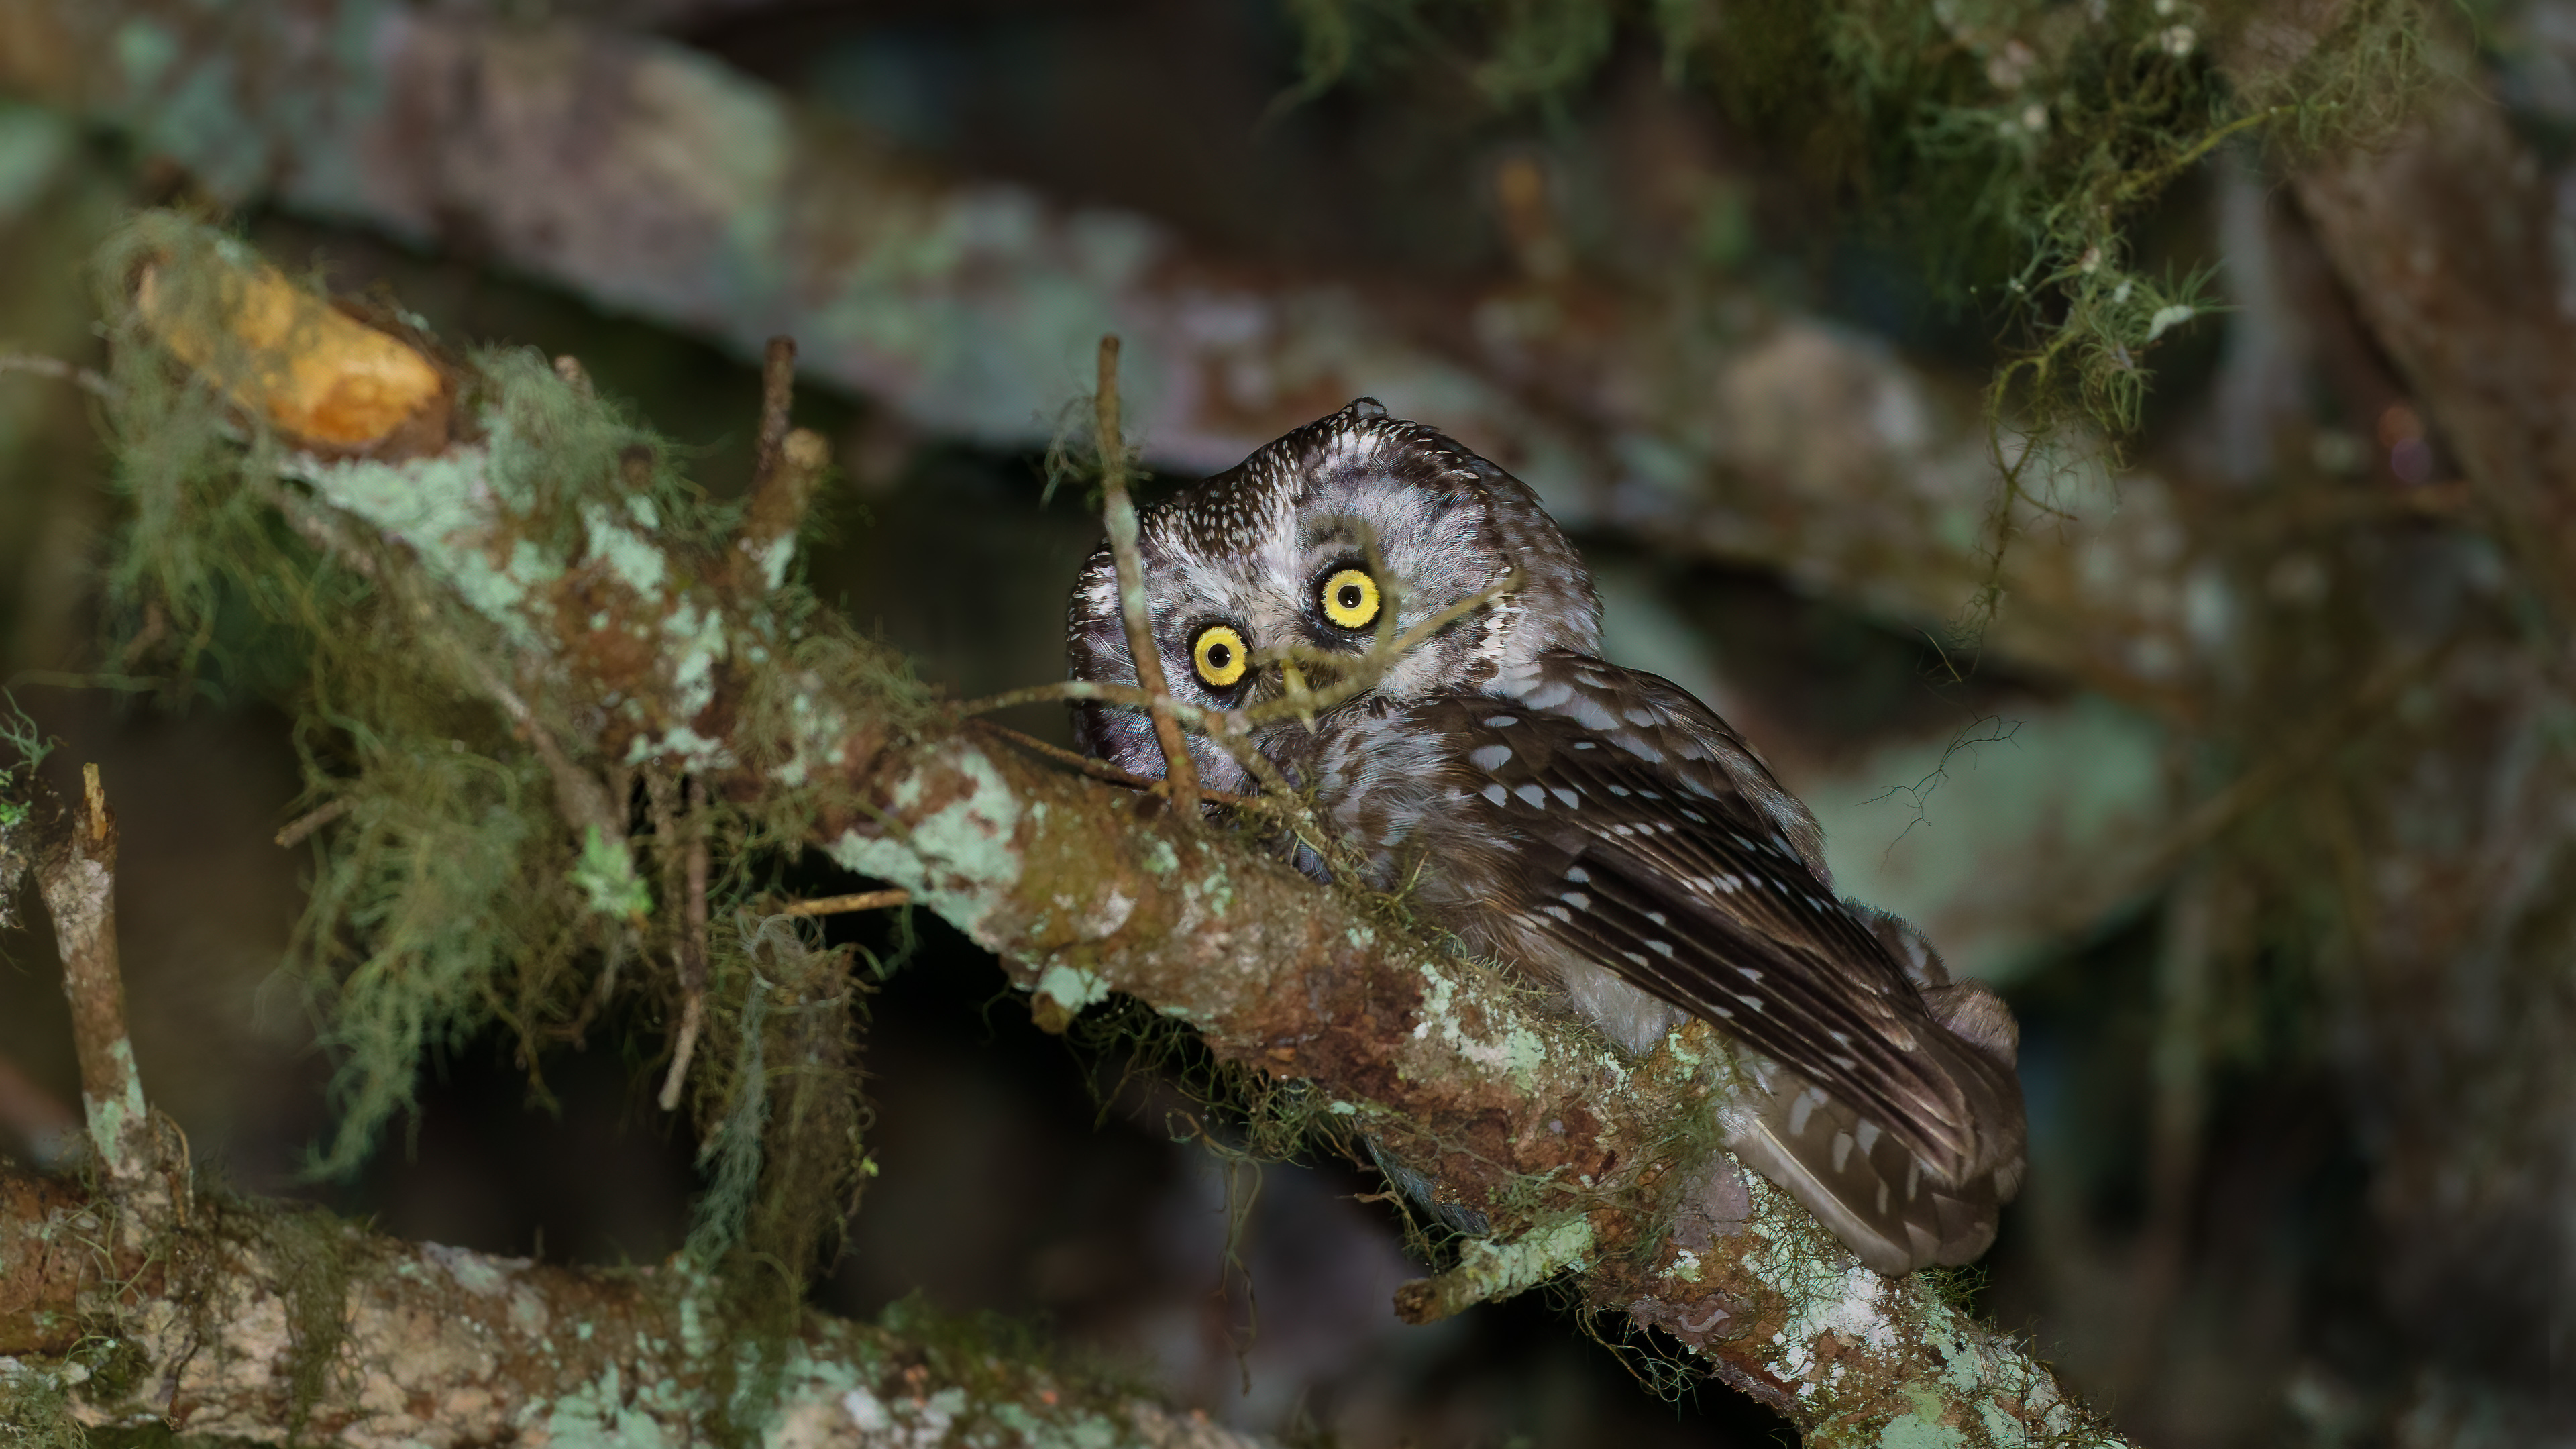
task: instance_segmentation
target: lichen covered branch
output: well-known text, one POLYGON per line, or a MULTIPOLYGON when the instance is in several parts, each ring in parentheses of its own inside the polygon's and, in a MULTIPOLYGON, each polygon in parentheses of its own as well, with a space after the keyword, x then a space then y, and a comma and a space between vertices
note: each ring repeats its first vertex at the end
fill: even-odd
POLYGON ((186 1228, 156 1221, 129 1247, 130 1208, 67 1183, 0 1169, 0 1442, 16 1427, 153 1428, 247 1444, 336 1444, 358 1449, 745 1442, 851 1449, 957 1442, 1009 1445, 1138 1445, 1164 1449, 1233 1449, 1247 1442, 1216 1426, 1027 1359, 966 1325, 899 1308, 877 1327, 808 1313, 781 1332, 742 1322, 725 1283, 679 1259, 652 1269, 580 1270, 386 1238, 315 1211, 267 1203, 209 1198, 186 1228))
MULTIPOLYGON (((818 848, 851 872, 901 890, 995 952, 1042 1020, 1062 1021, 1118 992, 1191 1025, 1219 1057, 1291 1081, 1317 1133, 1349 1145, 1363 1135, 1495 1231, 1452 1275, 1414 1294, 1416 1317, 1522 1289, 1565 1266, 1588 1305, 1668 1332, 1722 1378, 1781 1405, 1822 1445, 1954 1430, 1964 1443, 2110 1443, 2013 1341, 1962 1318, 1921 1281, 1872 1276, 1784 1195, 1742 1175, 1716 1147, 1715 1099, 1734 1083, 1733 1055, 1705 1022, 1684 1028, 1641 1062, 1545 1008, 1518 983, 1411 931, 1396 903, 1318 886, 1279 861, 1152 799, 989 743, 955 712, 902 683, 896 663, 769 576, 713 581, 692 564, 707 544, 622 487, 617 471, 559 467, 545 432, 512 426, 540 393, 550 417, 593 405, 549 369, 491 359, 459 394, 487 409, 478 431, 423 452, 414 441, 361 458, 331 458, 298 443, 282 411, 251 391, 231 395, 281 434, 274 471, 357 541, 384 587, 429 600, 440 631, 512 640, 528 708, 583 767, 681 771, 728 817, 756 821, 766 840, 818 848), (544 527, 548 501, 513 480, 586 476, 579 531, 544 527)), ((166 265, 222 269, 240 263, 164 228, 166 265)), ((703 876, 690 855, 685 929, 695 934, 703 876)))

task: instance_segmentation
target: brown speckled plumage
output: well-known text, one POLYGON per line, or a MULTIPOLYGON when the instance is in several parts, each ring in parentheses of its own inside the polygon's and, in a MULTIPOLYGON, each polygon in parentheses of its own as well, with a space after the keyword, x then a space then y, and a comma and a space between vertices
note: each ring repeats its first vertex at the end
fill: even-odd
MULTIPOLYGON (((1145 513, 1141 543, 1156 640, 1177 693, 1195 703, 1228 708, 1277 693, 1277 671, 1250 671, 1230 689, 1210 688, 1192 668, 1193 641, 1214 624, 1234 628, 1252 651, 1291 641, 1356 656, 1371 632, 1338 626, 1322 614, 1316 586, 1361 559, 1366 530, 1402 591, 1401 628, 1522 571, 1514 594, 1443 629, 1344 707, 1258 735, 1261 751, 1305 786, 1379 886, 1409 883, 1418 908, 1470 946, 1548 984, 1628 1052, 1646 1053, 1688 1014, 1705 1017, 1751 1049, 1759 1086, 1721 1109, 1729 1145, 1810 1207, 1873 1267, 1889 1273, 1981 1254, 2022 1172, 2024 1131, 2010 1012, 1982 985, 1951 981, 1929 944, 1902 924, 1835 895, 1814 820, 1729 726, 1678 686, 1598 659, 1598 601, 1575 552, 1524 485, 1431 429, 1392 419, 1363 399, 1145 513)), ((1068 615, 1073 676, 1133 683, 1105 548, 1078 581, 1068 615)), ((1149 725, 1137 711, 1085 705, 1076 727, 1085 748, 1143 775, 1162 771, 1149 725)), ((1199 739, 1192 750, 1208 783, 1230 791, 1254 788, 1236 761, 1199 739)))

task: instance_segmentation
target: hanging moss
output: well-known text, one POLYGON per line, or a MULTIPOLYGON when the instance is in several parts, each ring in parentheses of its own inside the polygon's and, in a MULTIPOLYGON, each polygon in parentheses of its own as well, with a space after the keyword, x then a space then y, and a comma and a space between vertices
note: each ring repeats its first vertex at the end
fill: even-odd
POLYGON ((71 1412, 64 1390, 47 1374, 11 1363, 0 1363, 0 1449, 87 1449, 87 1439, 71 1412))
POLYGON ((1979 640, 1999 601, 2003 559, 2020 516, 2046 504, 2057 473, 2085 462, 2064 425, 2080 419, 2115 446, 2137 429, 2157 347, 2218 306, 2208 271, 2155 275, 2140 267, 2134 227, 2166 189, 2221 146, 2270 144, 2294 154, 2367 140, 2396 124, 2429 80, 2425 11, 2411 0, 2353 0, 2305 51, 2286 59, 2279 34, 2253 34, 2265 7, 2236 0, 1556 0, 1286 0, 1305 36, 1306 96, 1346 78, 1386 78, 1437 65, 1461 71, 1495 107, 1560 106, 1597 76, 1625 26, 1660 48, 1670 80, 1713 96, 1740 128, 1802 164, 1868 233, 1919 259, 1936 294, 1990 319, 1998 349, 1987 409, 2003 481, 1986 523, 1987 580, 1957 623, 1963 643, 1979 640))
MULTIPOLYGON (((684 874, 691 850, 709 852, 704 1044, 691 1077, 712 1185, 692 1242, 707 1263, 743 1254, 788 1308, 832 1253, 864 1172, 858 988, 848 957, 756 907, 818 807, 826 701, 881 700, 887 719, 916 719, 927 697, 889 653, 832 624, 793 581, 767 592, 755 617, 736 619, 717 592, 739 510, 707 498, 678 471, 679 452, 532 351, 499 349, 448 356, 398 318, 363 318, 434 364, 453 392, 453 437, 400 469, 333 457, 278 434, 258 390, 292 374, 297 334, 243 340, 241 279, 261 265, 237 240, 179 217, 154 212, 110 240, 97 264, 117 388, 107 418, 128 515, 110 579, 111 649, 152 655, 172 677, 276 693, 294 712, 308 805, 337 815, 317 833, 311 899, 294 944, 324 1045, 337 1056, 335 1132, 313 1157, 320 1174, 355 1169, 387 1126, 412 1109, 423 1062, 497 1026, 517 1037, 530 1067, 622 998, 680 1020, 684 874), (589 637, 649 661, 678 649, 678 714, 704 709, 733 650, 747 654, 735 739, 743 766, 781 784, 748 820, 681 780, 709 757, 683 727, 619 760, 593 754, 619 701, 571 696, 528 621, 552 609, 594 609, 589 637), (146 268, 153 280, 149 318, 133 301, 146 268)), ((303 316, 306 303, 270 300, 270 311, 303 316)))

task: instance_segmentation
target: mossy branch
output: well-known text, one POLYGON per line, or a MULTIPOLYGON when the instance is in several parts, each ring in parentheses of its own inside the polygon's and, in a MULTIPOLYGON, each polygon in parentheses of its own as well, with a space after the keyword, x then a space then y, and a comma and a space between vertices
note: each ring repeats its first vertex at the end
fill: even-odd
POLYGON ((874 1326, 807 1312, 790 1323, 772 1393, 749 1402, 731 1393, 746 1328, 732 1286, 681 1257, 655 1268, 588 1271, 393 1239, 305 1208, 210 1196, 184 1228, 65 1182, 0 1167, 0 1346, 0 1443, 79 1449, 87 1431, 175 1431, 199 1442, 462 1449, 466 1446, 793 1443, 833 1449, 955 1442, 1004 1445, 1136 1445, 1167 1449, 1247 1449, 1250 1440, 1036 1356, 970 1320, 947 1320, 901 1303, 874 1326))
MULTIPOLYGON (((751 951, 778 929, 745 915, 751 849, 819 848, 851 872, 901 890, 995 952, 1041 1016, 1065 1019, 1116 991, 1191 1024, 1219 1058, 1306 1083, 1312 1130, 1347 1140, 1360 1133, 1492 1226, 1511 1270, 1433 1293, 1459 1303, 1523 1287, 1571 1256, 1588 1264, 1575 1282, 1587 1305, 1669 1331, 1721 1377, 1783 1406, 1819 1444, 1874 1442, 1905 1427, 1958 1430, 1968 1443, 2111 1443, 2014 1341, 1963 1317, 1920 1281, 1876 1278, 1783 1195, 1737 1171, 1713 1146, 1716 1097, 1733 1082, 1733 1057, 1705 1022, 1685 1027, 1641 1063, 1545 1008, 1512 980, 1410 932, 1391 903, 1317 885, 1279 861, 1152 799, 1006 748, 907 681, 899 662, 811 606, 794 586, 694 568, 734 533, 728 518, 687 512, 667 491, 640 497, 583 442, 603 405, 546 368, 493 355, 459 364, 460 429, 433 450, 412 435, 367 457, 334 459, 301 442, 256 387, 221 390, 262 442, 223 453, 255 493, 321 514, 438 638, 510 640, 525 705, 583 771, 682 772, 736 830, 714 875, 751 951), (1582 1254, 1553 1252, 1578 1220, 1589 1240, 1582 1254), (1707 1211, 1717 1197, 1744 1204, 1732 1217, 1707 1211)), ((518 794, 513 838, 527 861, 569 861, 577 825, 518 794)), ((709 1013, 756 1035, 769 1011, 756 970, 710 984, 709 1013)), ((238 255, 153 224, 165 266, 240 267, 238 255)), ((450 651, 398 655, 376 688, 433 690, 450 651)), ((478 963, 486 991, 508 991, 544 964, 478 963)), ((490 768, 541 780, 527 740, 498 748, 490 768)), ((126 326, 124 369, 152 362, 155 333, 126 326)), ((766 1060, 749 1034, 738 1059, 766 1060)))

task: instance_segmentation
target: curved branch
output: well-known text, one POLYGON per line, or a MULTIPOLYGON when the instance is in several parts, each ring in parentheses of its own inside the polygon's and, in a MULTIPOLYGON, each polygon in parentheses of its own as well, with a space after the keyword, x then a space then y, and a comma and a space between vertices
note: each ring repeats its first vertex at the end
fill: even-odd
MULTIPOLYGON (((282 468, 376 560, 384 583, 405 598, 442 594, 451 613, 525 643, 523 678, 547 691, 546 716, 588 722, 561 744, 589 761, 665 762, 853 871, 902 889, 998 955, 1043 1022, 1060 1022, 1117 991, 1191 1024, 1220 1056, 1305 1082, 1317 1126, 1369 1140, 1497 1230, 1455 1269, 1403 1300, 1417 1318, 1524 1288, 1565 1269, 1588 1304, 1671 1334, 1726 1380, 1782 1407, 1821 1445, 1956 1431, 1963 1443, 2114 1444, 2018 1344, 1960 1313, 1922 1278, 1879 1279, 1782 1194, 1717 1152, 1716 1101, 1734 1081, 1733 1054, 1705 1022, 1683 1028, 1647 1059, 1633 1062, 1512 980, 1410 930, 1397 903, 1321 887, 1274 858, 1131 792, 991 744, 954 714, 799 661, 887 662, 759 578, 714 586, 688 569, 689 541, 607 517, 579 544, 527 525, 492 479, 546 474, 545 441, 493 431, 419 457, 287 458, 282 468)), ((171 241, 169 266, 236 267, 222 252, 171 241)))

